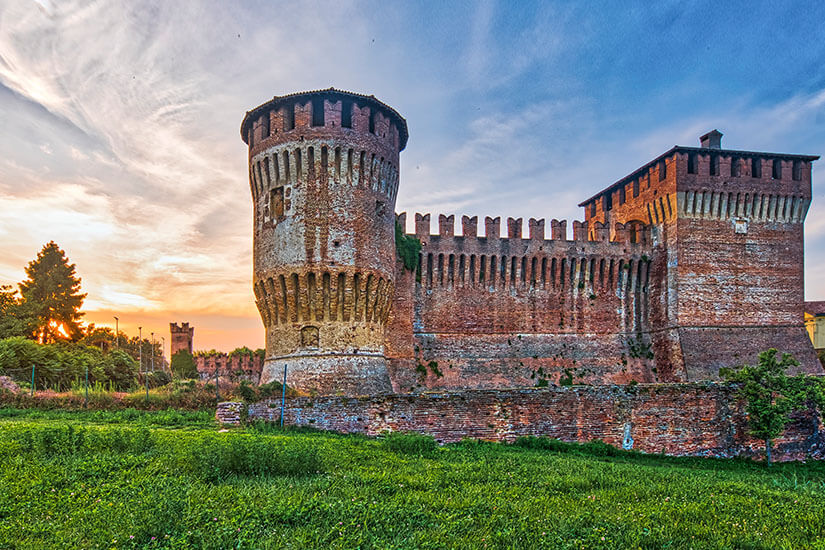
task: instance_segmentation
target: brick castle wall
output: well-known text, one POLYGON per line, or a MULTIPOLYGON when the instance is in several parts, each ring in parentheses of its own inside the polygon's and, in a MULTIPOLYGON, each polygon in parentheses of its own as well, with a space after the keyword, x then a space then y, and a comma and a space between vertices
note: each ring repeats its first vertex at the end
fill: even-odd
MULTIPOLYGON (((741 405, 733 399, 731 389, 711 383, 697 384, 665 384, 629 386, 601 386, 512 390, 474 390, 435 392, 413 395, 396 394, 354 398, 331 396, 291 398, 286 402, 285 423, 347 433, 352 432, 377 435, 387 430, 425 432, 444 444, 470 438, 510 442, 523 435, 544 436, 572 442, 585 442, 598 439, 617 447, 680 456, 762 456, 764 442, 749 437, 741 405)), ((790 425, 784 436, 776 441, 775 455, 778 460, 801 460, 808 457, 821 458, 825 449, 825 437, 815 416, 803 415, 790 425)), ((261 419, 276 422, 280 419, 280 399, 248 405, 249 420, 261 419)))
POLYGON ((207 380, 214 378, 216 371, 219 377, 228 378, 235 380, 246 380, 255 384, 259 383, 263 365, 263 359, 256 354, 250 355, 231 355, 223 353, 214 354, 206 355, 195 354, 194 358, 200 379, 207 380))

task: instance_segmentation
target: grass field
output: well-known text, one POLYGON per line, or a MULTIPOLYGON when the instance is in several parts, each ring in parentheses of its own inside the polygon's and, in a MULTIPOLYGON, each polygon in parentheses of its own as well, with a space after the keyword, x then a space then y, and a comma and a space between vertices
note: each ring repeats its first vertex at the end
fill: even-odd
POLYGON ((426 438, 402 435, 380 439, 309 432, 281 432, 259 426, 222 433, 201 413, 119 411, 110 413, 25 412, 0 408, 0 548, 660 548, 825 548, 825 464, 762 465, 750 462, 668 458, 625 453, 597 444, 574 446, 546 440, 523 440, 517 445, 469 442, 441 447, 426 438))

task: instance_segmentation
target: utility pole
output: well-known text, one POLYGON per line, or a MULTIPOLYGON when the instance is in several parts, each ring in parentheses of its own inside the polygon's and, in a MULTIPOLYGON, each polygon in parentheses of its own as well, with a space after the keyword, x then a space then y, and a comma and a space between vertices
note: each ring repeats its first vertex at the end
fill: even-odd
POLYGON ((116 340, 115 341, 116 345, 116 349, 119 349, 119 319, 116 315, 114 318, 116 322, 116 327, 115 336, 116 340))

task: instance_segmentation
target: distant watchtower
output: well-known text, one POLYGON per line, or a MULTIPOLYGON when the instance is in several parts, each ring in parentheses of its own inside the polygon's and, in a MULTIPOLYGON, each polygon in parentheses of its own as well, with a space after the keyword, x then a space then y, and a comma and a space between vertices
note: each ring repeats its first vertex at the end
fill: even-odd
POLYGON ((299 389, 321 393, 368 394, 392 391, 384 354, 384 329, 394 293, 394 211, 398 187, 399 155, 408 139, 406 122, 397 112, 374 97, 331 89, 278 96, 247 113, 241 125, 241 137, 248 146, 250 181, 254 210, 254 294, 266 331, 266 359, 260 383, 280 378, 284 364, 288 366, 288 384, 299 389))
POLYGON ((177 323, 170 323, 170 331, 171 335, 170 346, 170 356, 181 350, 186 350, 191 354, 193 351, 193 339, 194 327, 190 327, 188 322, 181 324, 179 327, 177 323))

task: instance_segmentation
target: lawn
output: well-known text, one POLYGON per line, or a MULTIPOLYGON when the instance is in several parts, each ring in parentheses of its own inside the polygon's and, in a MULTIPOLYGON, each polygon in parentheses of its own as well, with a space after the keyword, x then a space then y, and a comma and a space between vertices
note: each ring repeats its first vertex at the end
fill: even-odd
POLYGON ((669 458, 620 452, 602 445, 567 445, 547 440, 523 440, 517 445, 471 442, 438 447, 430 439, 404 435, 379 439, 307 431, 282 432, 259 425, 222 433, 200 413, 147 412, 81 413, 0 411, 0 548, 716 548, 825 548, 825 465, 819 463, 766 466, 755 462, 669 458))

